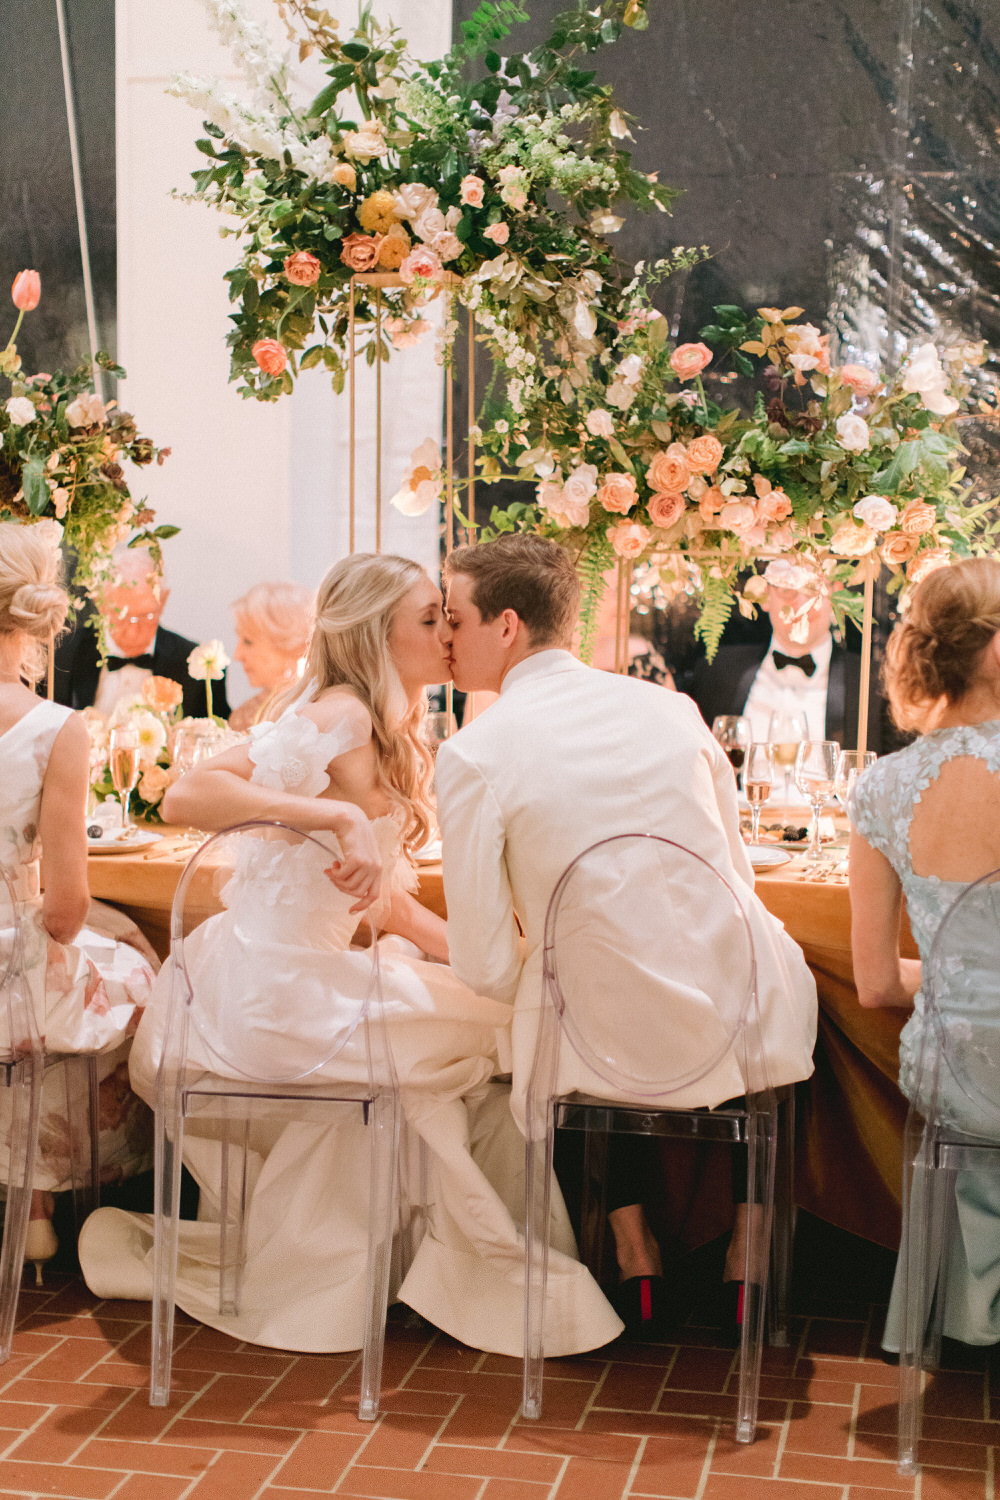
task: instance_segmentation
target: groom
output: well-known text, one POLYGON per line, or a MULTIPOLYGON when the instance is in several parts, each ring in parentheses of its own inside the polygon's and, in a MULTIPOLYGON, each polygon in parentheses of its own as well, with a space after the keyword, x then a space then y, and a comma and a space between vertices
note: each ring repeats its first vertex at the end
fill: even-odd
MULTIPOLYGON (((599 839, 630 833, 655 833, 695 851, 744 894, 756 950, 764 1043, 772 1086, 810 1076, 816 1024, 816 989, 799 949, 753 895, 753 873, 739 831, 736 787, 730 766, 690 699, 647 682, 590 669, 569 652, 579 610, 579 584, 570 555, 552 541, 518 534, 451 553, 446 565, 453 676, 461 691, 499 691, 498 701, 439 748, 436 771, 451 966, 475 992, 513 1004, 513 1097, 514 1116, 522 1120, 541 998, 542 938, 548 900, 565 867, 599 839)), ((713 1106, 745 1092, 733 1053, 676 1101, 678 1105, 713 1106)), ((670 1030, 670 1004, 684 1005, 666 979, 663 996, 663 1077, 687 1072, 680 1027, 670 1030)), ((607 1095, 607 1086, 565 1045, 561 1052, 558 1090, 607 1095)), ((620 1263, 624 1275, 656 1274, 632 1236, 635 1221, 626 1230, 631 1266, 620 1263)), ((646 1034, 634 1036, 634 1075, 650 1077, 652 1040, 646 1034)), ((719 963, 714 936, 706 939, 705 974, 719 963)), ((621 1035, 630 1044, 627 989, 621 1000, 621 1035)))

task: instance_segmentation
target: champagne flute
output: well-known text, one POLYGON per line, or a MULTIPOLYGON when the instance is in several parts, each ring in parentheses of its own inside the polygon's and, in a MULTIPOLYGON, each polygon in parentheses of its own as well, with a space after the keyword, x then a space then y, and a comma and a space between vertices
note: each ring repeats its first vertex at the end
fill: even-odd
POLYGON ((752 826, 750 843, 752 848, 758 842, 760 814, 763 805, 770 797, 774 773, 774 746, 764 742, 752 742, 747 749, 743 772, 743 789, 751 810, 752 826))
POLYGON ((875 751, 842 750, 838 758, 835 781, 835 795, 846 810, 850 792, 860 772, 876 761, 877 756, 875 751))
POLYGON ((768 739, 773 746, 775 764, 781 767, 783 775, 783 798, 786 805, 790 799, 790 779, 800 744, 808 739, 808 723, 805 713, 800 711, 784 712, 777 710, 770 715, 768 739))
POLYGON ((805 740, 799 745, 795 761, 795 777, 798 788, 812 806, 812 825, 806 857, 813 864, 821 859, 820 834, 820 812, 823 805, 829 801, 835 790, 836 774, 840 746, 837 742, 805 740))
POLYGON ((749 721, 745 717, 734 715, 719 715, 713 720, 712 733, 723 749, 737 776, 743 765, 747 750, 751 740, 751 730, 749 721))
POLYGON ((128 725, 118 725, 111 729, 109 741, 109 758, 112 783, 122 805, 122 828, 120 836, 124 839, 130 838, 135 832, 129 813, 131 794, 138 782, 140 774, 139 754, 140 740, 138 728, 128 725))

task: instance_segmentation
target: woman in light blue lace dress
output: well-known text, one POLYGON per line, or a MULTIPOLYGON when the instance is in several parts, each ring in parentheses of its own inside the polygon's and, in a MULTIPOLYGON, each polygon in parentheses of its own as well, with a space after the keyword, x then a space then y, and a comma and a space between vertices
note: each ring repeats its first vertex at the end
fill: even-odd
MULTIPOLYGON (((1000 561, 970 559, 934 572, 917 587, 904 622, 894 630, 887 650, 886 685, 895 721, 919 736, 905 748, 879 761, 859 777, 848 802, 852 825, 850 872, 854 973, 861 1005, 911 1008, 900 1042, 900 1088, 911 1099, 916 1091, 925 1026, 921 973, 942 918, 966 885, 1000 866, 1000 561), (920 960, 902 958, 899 952, 899 923, 904 897, 920 960)), ((1000 1343, 1000 1171, 957 1174, 955 1228, 946 1251, 947 1296, 943 1332, 950 1337, 978 1345, 1000 1343)), ((996 952, 997 886, 989 885, 970 897, 963 915, 964 962, 952 964, 937 985, 937 1003, 952 1042, 963 1035, 988 1035, 994 1017, 1000 1041, 1000 974, 993 965, 973 962, 977 921, 982 922, 981 946, 996 952)), ((963 1131, 991 1135, 995 1127, 977 1112, 948 1069, 942 1069, 940 1087, 944 1114, 963 1131)), ((883 1342, 886 1349, 898 1351, 902 1311, 898 1273, 883 1342)), ((1000 1110, 1000 1069, 996 1104, 1000 1110)))

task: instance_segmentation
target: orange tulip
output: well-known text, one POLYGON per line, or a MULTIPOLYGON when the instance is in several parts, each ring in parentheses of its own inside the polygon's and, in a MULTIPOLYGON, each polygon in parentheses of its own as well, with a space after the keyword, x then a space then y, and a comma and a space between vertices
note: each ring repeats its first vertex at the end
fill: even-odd
POLYGON ((30 311, 36 308, 40 300, 41 290, 41 282, 39 273, 31 269, 25 269, 16 276, 12 286, 11 294, 14 305, 22 312, 30 311))

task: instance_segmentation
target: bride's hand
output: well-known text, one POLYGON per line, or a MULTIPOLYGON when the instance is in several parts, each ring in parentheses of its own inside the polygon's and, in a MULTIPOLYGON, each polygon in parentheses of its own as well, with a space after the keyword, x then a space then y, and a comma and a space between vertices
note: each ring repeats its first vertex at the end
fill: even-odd
POLYGON ((359 913, 367 909, 379 896, 381 883, 382 861, 370 820, 359 808, 358 811, 340 815, 335 829, 342 852, 342 859, 331 863, 325 872, 338 890, 357 898, 351 913, 359 913))

